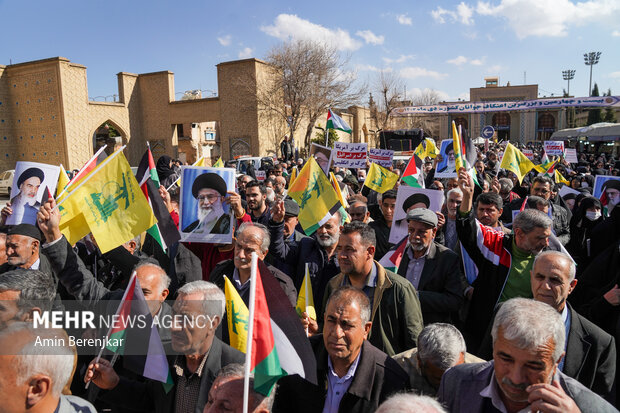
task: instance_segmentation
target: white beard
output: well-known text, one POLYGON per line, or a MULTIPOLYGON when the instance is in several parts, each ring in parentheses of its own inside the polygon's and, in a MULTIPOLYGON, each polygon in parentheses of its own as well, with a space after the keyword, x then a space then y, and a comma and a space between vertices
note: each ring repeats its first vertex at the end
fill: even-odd
POLYGON ((221 203, 218 202, 209 209, 202 209, 199 204, 197 212, 199 223, 199 225, 191 232, 196 233, 210 233, 213 228, 219 219, 224 213, 221 203))

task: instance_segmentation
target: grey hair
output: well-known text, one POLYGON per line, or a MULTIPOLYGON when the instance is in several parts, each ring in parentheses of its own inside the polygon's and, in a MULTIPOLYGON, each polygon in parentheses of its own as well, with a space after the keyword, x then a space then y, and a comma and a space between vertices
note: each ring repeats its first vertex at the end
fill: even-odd
POLYGON ((237 238, 241 236, 248 228, 257 228, 263 233, 259 239, 260 243, 261 252, 266 253, 269 248, 271 239, 270 237, 270 233, 268 229, 265 225, 259 223, 245 222, 238 227, 237 232, 237 238))
POLYGON ((553 360, 556 364, 564 351, 565 339, 565 325, 559 312, 547 304, 530 299, 522 298, 514 298, 505 302, 498 311, 493 324, 491 334, 495 344, 500 327, 504 338, 520 349, 528 349, 533 350, 547 343, 550 338, 554 344, 553 360))
POLYGON ((544 251, 538 254, 534 260, 532 267, 532 271, 536 266, 537 262, 543 257, 547 256, 554 261, 558 259, 563 259, 568 263, 569 269, 569 282, 571 282, 575 279, 576 273, 576 267, 574 262, 570 256, 564 252, 558 251, 548 250, 550 251, 544 251))
POLYGON ((457 328, 450 324, 440 323, 435 323, 426 326, 420 333, 418 337, 418 357, 422 363, 430 362, 441 369, 446 370, 455 365, 459 359, 460 355, 466 353, 466 344, 461 334, 457 328))
POLYGON ((454 193, 458 194, 462 196, 463 194, 462 190, 460 188, 456 187, 448 191, 446 195, 446 199, 450 197, 450 194, 454 193))
POLYGON ((17 306, 19 310, 18 316, 30 311, 33 307, 38 307, 45 311, 51 310, 56 293, 57 288, 51 276, 38 270, 34 270, 18 268, 13 270, 0 274, 0 291, 19 291, 20 293, 17 302, 17 306))
POLYGON ((16 322, 0 332, 0 339, 11 340, 13 335, 22 332, 28 333, 29 341, 15 354, 15 376, 16 384, 20 385, 28 381, 33 375, 42 374, 51 378, 52 382, 51 392, 53 396, 59 396, 72 375, 76 353, 75 349, 68 345, 69 340, 65 331, 61 329, 41 328, 34 328, 31 324, 24 322, 16 322), (37 344, 37 338, 43 343, 54 343, 54 345, 45 345, 37 344))
POLYGON ((433 397, 411 393, 398 393, 391 396, 380 405, 376 412, 377 413, 415 413, 419 412, 430 413, 447 413, 444 407, 433 397))
POLYGON ((513 222, 513 229, 520 229, 527 234, 531 232, 536 228, 542 228, 547 229, 552 227, 553 222, 549 216, 541 211, 534 209, 525 209, 517 214, 513 222))
POLYGON ((363 291, 350 285, 343 285, 336 289, 329 297, 325 306, 325 311, 331 302, 341 300, 343 305, 349 305, 356 302, 360 310, 360 316, 363 325, 370 321, 371 313, 370 301, 363 291))
POLYGON ((127 245, 129 242, 134 241, 136 244, 136 250, 140 250, 141 248, 141 235, 137 235, 137 236, 125 242, 123 245, 127 245))
MULTIPOLYGON (((261 406, 270 411, 271 411, 275 397, 277 384, 272 388, 270 394, 266 397, 254 390, 254 375, 250 373, 249 383, 251 383, 249 387, 253 397, 254 405, 250 407, 252 411, 261 406)), ((221 368, 217 375, 216 380, 231 379, 236 379, 234 378, 243 379, 245 376, 245 369, 243 364, 235 363, 231 363, 221 368)))
POLYGON ((204 314, 208 316, 218 316, 221 320, 225 311, 226 298, 221 289, 213 283, 201 280, 193 281, 184 285, 178 290, 178 294, 186 294, 201 293, 204 301, 203 304, 204 314))
POLYGON ((149 266, 159 270, 160 278, 159 276, 160 284, 159 282, 160 288, 160 294, 164 290, 168 288, 171 282, 170 278, 167 274, 165 270, 152 259, 143 259, 134 267, 134 271, 136 271, 140 268, 145 266, 149 266))
POLYGON ((505 192, 509 192, 513 189, 514 185, 511 179, 507 178, 500 178, 499 181, 500 187, 500 191, 505 192))

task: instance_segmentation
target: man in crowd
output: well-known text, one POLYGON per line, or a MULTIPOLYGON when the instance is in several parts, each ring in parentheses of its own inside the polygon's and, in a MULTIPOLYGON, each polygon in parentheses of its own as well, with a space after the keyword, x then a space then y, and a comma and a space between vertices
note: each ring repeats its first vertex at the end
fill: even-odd
POLYGON ((416 346, 418 333, 423 329, 423 320, 419 301, 414 287, 404 278, 387 270, 374 259, 375 249, 375 239, 374 230, 367 225, 359 222, 353 222, 344 225, 338 244, 338 261, 340 265, 341 273, 329 282, 323 299, 325 303, 331 293, 344 285, 349 285, 362 290, 369 299, 372 310, 372 328, 369 333, 369 340, 373 345, 391 356, 416 346))
POLYGON ((352 221, 357 221, 365 223, 370 223, 370 213, 368 209, 367 203, 357 200, 350 204, 348 209, 348 213, 352 221))
MULTIPOLYGON (((207 403, 205 406, 204 413, 247 413, 243 411, 243 399, 244 383, 245 372, 243 364, 232 363, 222 368, 219 372, 209 391, 209 395, 207 403)), ((254 378, 251 374, 249 381, 249 400, 248 405, 250 413, 270 413, 271 409, 276 392, 274 388, 267 397, 254 390, 254 378)))
POLYGON ((275 194, 281 198, 285 197, 287 192, 286 187, 286 178, 280 175, 275 178, 274 189, 275 194))
POLYGON ((49 275, 37 270, 28 270, 19 268, 0 274, 0 330, 4 329, 15 322, 22 321, 32 321, 34 312, 41 312, 50 310, 56 294, 56 288, 52 279, 49 275))
POLYGON ((288 160, 293 158, 293 151, 292 146, 287 135, 285 135, 283 140, 280 145, 280 149, 281 155, 284 161, 288 161, 288 160))
POLYGON ((75 357, 75 350, 69 346, 69 339, 66 333, 60 329, 34 328, 27 323, 17 322, 4 330, 0 331, 0 396, 2 403, 0 410, 4 413, 48 412, 69 413, 96 413, 96 409, 87 401, 75 396, 62 394, 63 389, 72 377, 75 357), (49 341, 57 344, 53 345, 37 345, 38 341, 45 343, 49 341))
POLYGON ((512 191, 514 185, 512 180, 505 177, 500 179, 494 178, 491 187, 491 191, 497 194, 499 194, 502 199, 503 203, 503 210, 500 218, 502 222, 512 222, 511 210, 507 207, 512 201, 516 199, 520 199, 519 195, 512 191))
POLYGON ((431 210, 424 208, 409 209, 407 216, 409 236, 408 243, 398 269, 398 274, 405 278, 411 283, 418 293, 420 304, 425 325, 437 322, 452 322, 452 313, 457 313, 463 300, 462 292, 464 280, 459 267, 458 255, 442 245, 434 241, 437 230, 438 216, 431 210))
POLYGON ((6 244, 8 229, 6 226, 0 226, 0 266, 7 262, 6 248, 6 244))
MULTIPOLYGON (((269 226, 270 237, 280 236, 278 232, 280 224, 273 224, 273 215, 279 216, 282 207, 284 207, 283 230, 283 242, 290 248, 297 249, 302 239, 309 238, 296 229, 298 224, 299 206, 293 199, 287 197, 282 201, 277 201, 272 210, 272 219, 269 226), (277 229, 273 227, 278 227, 277 229)), ((275 267, 291 277, 295 275, 297 265, 291 265, 286 262, 276 258, 271 253, 267 257, 267 261, 275 267)))
POLYGON ((180 288, 173 307, 173 315, 195 320, 208 320, 207 322, 181 323, 172 323, 172 349, 179 354, 176 358, 171 358, 171 372, 175 385, 173 391, 166 392, 161 382, 148 379, 144 382, 133 381, 117 375, 109 361, 103 358, 91 362, 84 378, 86 382, 91 381, 101 389, 110 390, 102 395, 102 399, 116 405, 139 411, 162 413, 177 412, 202 412, 207 400, 209 391, 217 374, 223 366, 233 363, 243 363, 244 355, 221 341, 215 336, 215 332, 222 319, 225 306, 225 295, 215 284, 204 281, 193 281, 180 288))
POLYGON ((445 203, 445 222, 442 228, 443 236, 443 245, 449 249, 454 251, 457 248, 458 238, 456 231, 456 217, 458 209, 463 197, 462 191, 457 187, 448 191, 445 203))
POLYGON ((507 234, 510 233, 510 229, 506 228, 500 221, 500 217, 503 211, 503 202, 501 196, 494 192, 487 192, 479 195, 475 203, 476 217, 481 224, 503 232, 507 234))
POLYGON ((492 332, 493 346, 493 360, 485 363, 465 364, 453 367, 443 375, 438 395, 439 399, 452 413, 497 411, 511 413, 523 411, 540 412, 612 412, 616 411, 611 405, 576 381, 561 372, 558 366, 564 356, 565 328, 561 315, 549 305, 532 300, 521 298, 507 300, 498 312, 493 324, 492 332))
POLYGON ((245 196, 246 185, 255 179, 248 175, 242 175, 237 179, 237 183, 238 191, 243 201, 247 200, 245 199, 246 195, 245 196))
POLYGON ((265 186, 257 181, 252 181, 246 184, 246 198, 248 213, 251 217, 252 222, 259 223, 266 226, 271 216, 270 211, 266 204, 267 192, 265 186))
POLYGON ((426 326, 419 335, 417 348, 405 351, 393 357, 406 372, 410 379, 410 388, 417 393, 435 397, 443 375, 449 368, 463 363, 482 362, 483 360, 467 353, 464 339, 458 329, 451 324, 439 323, 434 323, 426 326))
POLYGON ((373 221, 368 224, 375 232, 376 239, 377 240, 375 257, 379 260, 394 246, 389 241, 389 236, 392 225, 396 204, 397 190, 392 189, 380 194, 379 203, 379 210, 373 216, 373 221))
POLYGON ((226 183, 222 177, 215 173, 207 173, 197 176, 192 185, 192 194, 197 201, 197 219, 189 225, 183 229, 183 232, 192 233, 217 234, 225 234, 230 231, 231 219, 230 215, 225 213, 223 207, 223 201, 227 191, 226 183))
POLYGON ((407 384, 407 376, 394 360, 371 344, 367 339, 372 329, 371 314, 371 305, 366 294, 357 288, 348 285, 336 289, 327 301, 325 309, 323 333, 311 338, 311 342, 317 361, 317 376, 320 382, 315 386, 296 375, 280 378, 273 412, 313 412, 322 411, 328 413, 346 412, 353 413, 375 411, 379 404, 391 394, 405 389, 407 384))
POLYGON ((552 222, 548 216, 538 210, 526 209, 517 216, 513 223, 513 234, 507 235, 480 224, 472 214, 473 181, 463 167, 459 173, 459 184, 463 194, 463 200, 459 208, 459 215, 457 219, 457 232, 461 243, 478 269, 478 275, 472 285, 473 289, 470 307, 465 324, 465 336, 468 346, 474 354, 478 354, 478 349, 490 322, 496 304, 515 297, 531 297, 530 272, 535 256, 549 245, 549 238, 551 234, 552 222))
MULTIPOLYGON (((555 184, 550 178, 543 176, 538 176, 533 179, 530 191, 530 195, 541 197, 550 202, 548 215, 553 220, 553 231, 562 245, 566 245, 570 239, 570 217, 566 208, 556 203, 551 202, 551 197, 555 184)), ((511 211, 511 216, 508 222, 512 221, 512 211, 517 211, 521 209, 522 205, 522 201, 518 200, 514 200, 504 207, 511 211)))

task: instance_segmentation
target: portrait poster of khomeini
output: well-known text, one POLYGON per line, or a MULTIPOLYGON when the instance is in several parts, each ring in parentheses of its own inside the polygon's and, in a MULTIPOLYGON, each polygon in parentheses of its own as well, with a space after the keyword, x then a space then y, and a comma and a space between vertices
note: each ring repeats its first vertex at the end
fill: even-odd
POLYGON ((227 191, 234 191, 234 169, 225 168, 183 167, 181 185, 181 235, 183 241, 218 243, 232 243, 232 222, 230 208, 226 199, 227 191))
POLYGON ((37 214, 41 205, 43 194, 46 188, 53 195, 57 186, 59 171, 59 167, 51 165, 31 162, 25 162, 21 161, 16 164, 13 182, 11 186, 10 203, 11 213, 6 220, 6 225, 17 225, 23 223, 35 225, 37 214))

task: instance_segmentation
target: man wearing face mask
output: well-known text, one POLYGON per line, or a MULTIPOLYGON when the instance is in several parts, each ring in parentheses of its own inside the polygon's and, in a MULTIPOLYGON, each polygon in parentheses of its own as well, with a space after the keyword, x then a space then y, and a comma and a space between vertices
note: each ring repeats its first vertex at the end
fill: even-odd
POLYGON ((571 239, 566 248, 576 262, 579 270, 579 275, 590 263, 595 256, 598 255, 598 251, 592 250, 591 231, 595 227, 605 219, 602 215, 602 206, 600 201, 593 197, 585 197, 581 202, 578 208, 576 208, 570 223, 571 239))

